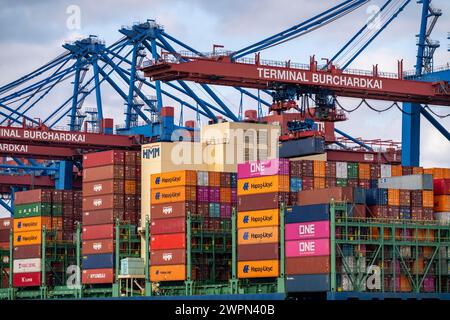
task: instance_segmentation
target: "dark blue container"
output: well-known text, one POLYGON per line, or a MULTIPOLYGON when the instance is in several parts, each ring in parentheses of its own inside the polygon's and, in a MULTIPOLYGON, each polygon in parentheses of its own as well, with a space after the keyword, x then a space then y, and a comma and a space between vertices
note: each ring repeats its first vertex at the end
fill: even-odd
POLYGON ((291 275, 287 276, 285 281, 286 287, 286 292, 325 292, 330 290, 330 278, 329 274, 312 274, 308 275, 291 275))
POLYGON ((92 255, 84 255, 82 259, 82 268, 85 269, 108 269, 113 268, 114 263, 113 262, 113 254, 96 254, 92 255))
POLYGON ((386 189, 368 189, 370 190, 366 190, 366 204, 370 206, 373 205, 388 205, 388 190, 386 189))
POLYGON ((231 188, 237 188, 237 173, 231 173, 231 188))
POLYGON ((374 180, 370 180, 370 188, 378 188, 378 180, 376 179, 372 179, 374 180))
POLYGON ((400 207, 399 210, 399 215, 400 219, 411 219, 411 208, 409 207, 400 207))
POLYGON ((316 204, 318 205, 297 206, 287 207, 285 217, 285 223, 296 223, 318 221, 328 221, 330 218, 330 204, 316 204))
POLYGON ((354 247, 353 245, 349 245, 343 244, 341 247, 343 255, 346 256, 352 256, 356 255, 354 253, 354 247))
POLYGON ((323 138, 315 137, 312 137, 304 139, 294 140, 283 142, 279 150, 279 158, 293 158, 308 155, 324 153, 325 151, 325 143, 323 138))
POLYGON ((353 196, 354 198, 354 203, 357 204, 365 204, 366 202, 366 190, 361 188, 354 188, 353 196))

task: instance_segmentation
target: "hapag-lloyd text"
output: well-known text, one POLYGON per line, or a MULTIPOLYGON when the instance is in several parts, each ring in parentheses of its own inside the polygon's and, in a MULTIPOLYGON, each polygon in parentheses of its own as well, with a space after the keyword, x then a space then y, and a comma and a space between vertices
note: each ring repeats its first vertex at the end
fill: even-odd
POLYGON ((294 81, 314 84, 323 85, 329 85, 349 87, 355 87, 367 89, 383 89, 383 80, 375 79, 371 79, 363 77, 343 75, 338 75, 314 73, 308 73, 304 71, 299 71, 263 68, 257 68, 259 78, 282 81, 294 81))

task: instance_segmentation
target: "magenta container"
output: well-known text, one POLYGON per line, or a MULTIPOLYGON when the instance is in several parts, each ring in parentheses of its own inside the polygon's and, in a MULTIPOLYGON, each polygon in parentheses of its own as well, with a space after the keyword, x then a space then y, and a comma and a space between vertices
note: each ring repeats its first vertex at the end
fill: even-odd
POLYGON ((318 221, 316 222, 312 222, 291 224, 287 224, 285 230, 285 237, 286 241, 295 240, 311 239, 328 238, 330 237, 330 225, 329 221, 318 221))
POLYGON ((208 187, 197 187, 197 200, 200 202, 209 202, 209 192, 208 187))
POLYGON ((273 159, 273 160, 250 162, 238 165, 238 179, 242 179, 258 177, 264 176, 283 175, 289 175, 289 159, 273 159))
POLYGON ((221 204, 220 207, 220 218, 231 218, 232 214, 232 206, 229 204, 221 204))
POLYGON ((237 203, 238 199, 237 193, 237 189, 232 189, 231 192, 231 202, 233 203, 237 203))
POLYGON ((323 256, 330 255, 330 239, 311 239, 307 240, 286 241, 286 257, 300 257, 319 256, 323 256))
POLYGON ((220 202, 220 188, 216 187, 209 187, 209 202, 220 202))
POLYGON ((424 292, 435 292, 435 278, 431 276, 428 276, 424 279, 423 284, 423 288, 424 292))

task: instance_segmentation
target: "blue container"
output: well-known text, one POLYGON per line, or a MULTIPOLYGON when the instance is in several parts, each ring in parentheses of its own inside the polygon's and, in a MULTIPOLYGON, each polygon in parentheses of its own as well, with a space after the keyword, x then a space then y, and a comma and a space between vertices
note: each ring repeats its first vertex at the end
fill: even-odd
POLYGON ((316 204, 318 205, 297 206, 287 207, 285 217, 285 223, 296 223, 318 221, 328 221, 330 218, 330 208, 329 204, 316 204))
POLYGON ((219 218, 220 216, 220 204, 218 203, 210 203, 209 206, 209 216, 213 218, 219 218))
POLYGON ((292 275, 286 276, 286 282, 285 280, 286 288, 286 292, 325 292, 330 290, 330 278, 329 274, 310 274, 308 275, 292 275))
POLYGON ((302 179, 300 178, 291 178, 290 181, 290 191, 293 192, 298 192, 302 190, 302 179))
POLYGON ((84 255, 82 259, 82 268, 85 269, 109 269, 113 268, 114 263, 113 254, 95 254, 93 255, 84 255))
POLYGON ((370 190, 366 190, 366 204, 370 206, 373 205, 388 205, 388 190, 386 189, 368 189, 370 190))
POLYGON ((349 245, 343 244, 341 247, 343 255, 348 257, 349 256, 353 256, 355 255, 354 251, 354 247, 353 245, 349 245))
POLYGON ((237 188, 237 173, 231 173, 231 188, 237 188))
POLYGON ((354 188, 353 196, 354 200, 353 198, 355 204, 365 204, 366 202, 366 190, 361 188, 354 188))
POLYGON ((400 207, 399 210, 399 215, 400 219, 411 219, 411 208, 409 207, 400 207))
POLYGON ((292 158, 309 155, 316 154, 325 153, 325 143, 323 138, 315 137, 310 137, 310 138, 295 140, 287 141, 282 143, 279 150, 279 158, 292 158))
POLYGON ((374 180, 370 180, 370 188, 378 188, 378 180, 376 179, 372 179, 374 180))

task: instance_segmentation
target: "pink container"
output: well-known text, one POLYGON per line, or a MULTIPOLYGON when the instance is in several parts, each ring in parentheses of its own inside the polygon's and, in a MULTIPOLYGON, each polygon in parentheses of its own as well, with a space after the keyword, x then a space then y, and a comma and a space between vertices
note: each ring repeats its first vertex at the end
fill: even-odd
POLYGON ((435 292, 435 278, 431 276, 429 276, 425 278, 423 282, 423 291, 426 292, 435 292))
POLYGON ((232 208, 230 204, 221 204, 220 209, 220 217, 223 218, 231 218, 232 214, 232 208))
POLYGON ((208 187, 197 187, 197 198, 199 202, 209 202, 209 191, 208 187))
POLYGON ((220 202, 220 188, 216 187, 209 187, 209 202, 220 202))
POLYGON ((319 256, 323 256, 330 255, 330 239, 309 239, 311 240, 306 240, 286 241, 286 257, 298 257, 319 256))
POLYGON ((330 237, 330 225, 329 221, 318 221, 316 222, 312 222, 291 224, 287 224, 285 230, 285 237, 286 241, 293 240, 313 239, 328 238, 330 237))
POLYGON ((251 162, 238 165, 238 179, 243 179, 257 177, 265 176, 282 175, 289 175, 289 160, 285 159, 275 159, 271 160, 251 162))

